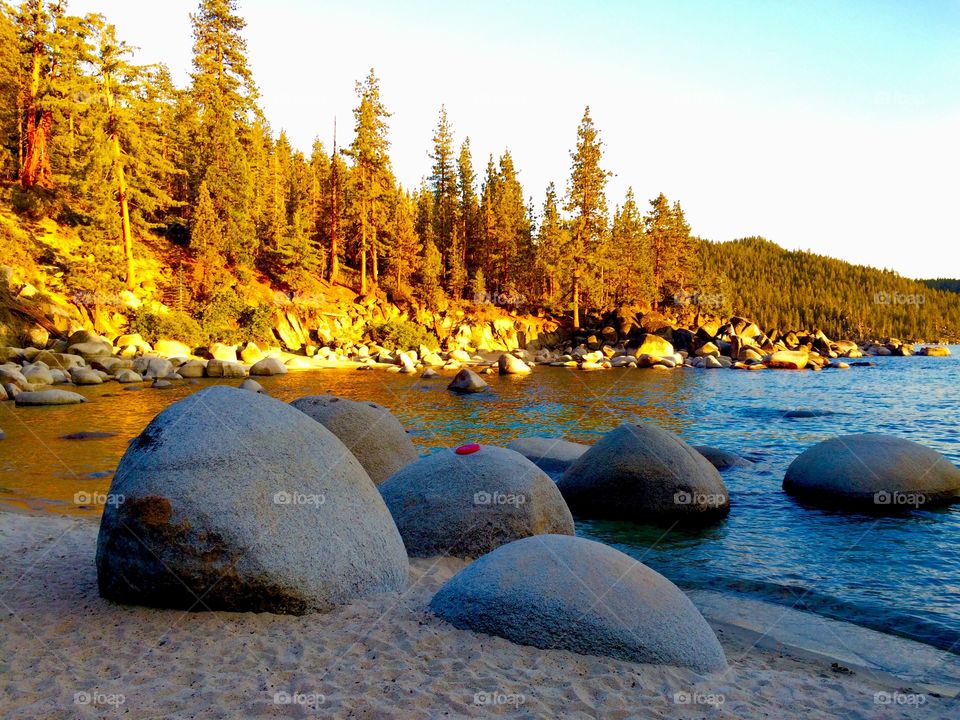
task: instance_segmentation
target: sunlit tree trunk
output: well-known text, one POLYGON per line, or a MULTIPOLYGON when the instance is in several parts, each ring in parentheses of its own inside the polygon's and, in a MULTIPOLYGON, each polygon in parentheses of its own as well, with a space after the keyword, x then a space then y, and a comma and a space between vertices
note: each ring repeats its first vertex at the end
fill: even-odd
POLYGON ((52 171, 47 148, 47 143, 53 124, 53 114, 50 110, 41 111, 36 107, 40 86, 40 77, 43 47, 36 41, 33 50, 30 83, 26 104, 26 151, 21 167, 20 182, 23 187, 52 187, 52 171))

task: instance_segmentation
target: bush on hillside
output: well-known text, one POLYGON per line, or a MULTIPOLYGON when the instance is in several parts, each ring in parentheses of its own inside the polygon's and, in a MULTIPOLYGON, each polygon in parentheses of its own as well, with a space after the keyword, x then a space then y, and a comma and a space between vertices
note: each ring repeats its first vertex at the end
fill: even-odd
POLYGON ((421 345, 436 349, 439 345, 436 335, 421 326, 406 320, 391 320, 372 325, 370 329, 371 338, 375 342, 390 350, 415 350, 421 345))
POLYGON ((175 339, 194 347, 205 344, 208 338, 197 321, 187 313, 176 311, 170 311, 166 313, 136 312, 130 319, 129 333, 139 333, 147 342, 154 343, 161 338, 175 339))

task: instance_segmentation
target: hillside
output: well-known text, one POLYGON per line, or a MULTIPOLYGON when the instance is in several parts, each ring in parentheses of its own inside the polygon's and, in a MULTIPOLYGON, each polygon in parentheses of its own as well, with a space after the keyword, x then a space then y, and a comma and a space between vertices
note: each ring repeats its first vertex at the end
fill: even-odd
POLYGON ((718 303, 722 299, 733 313, 756 319, 764 328, 819 329, 831 337, 869 338, 898 337, 930 341, 960 339, 960 297, 946 289, 951 281, 937 281, 941 286, 904 278, 892 271, 852 264, 836 259, 803 251, 788 251, 763 238, 747 238, 723 243, 702 242, 703 272, 719 290, 718 303))

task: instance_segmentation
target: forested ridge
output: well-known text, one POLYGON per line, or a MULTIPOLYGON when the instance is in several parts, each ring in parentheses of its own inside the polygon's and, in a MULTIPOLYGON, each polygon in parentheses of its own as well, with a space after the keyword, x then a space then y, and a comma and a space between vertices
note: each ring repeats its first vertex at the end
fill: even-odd
POLYGON ((475 160, 468 136, 459 137, 442 104, 434 128, 423 133, 432 158, 419 185, 403 186, 390 162, 390 109, 384 105, 375 70, 357 82, 350 143, 339 145, 335 135, 300 150, 263 113, 243 37, 244 24, 235 0, 202 0, 191 18, 194 42, 191 80, 178 88, 164 66, 141 66, 106 17, 70 15, 65 3, 31 0, 0 11, 0 164, 5 200, 20 223, 2 224, 3 263, 32 263, 57 277, 67 291, 95 302, 129 293, 149 307, 165 306, 219 326, 238 325, 263 311, 263 298, 250 289, 264 283, 295 300, 317 296, 330 284, 346 285, 362 295, 382 293, 398 304, 425 307, 486 303, 565 316, 576 328, 617 307, 751 316, 767 327, 820 329, 834 337, 900 336, 932 340, 960 336, 960 312, 955 281, 921 282, 817 255, 786 251, 758 237, 717 244, 694 237, 680 203, 663 195, 639 201, 630 189, 623 198, 608 199, 606 149, 587 107, 570 137, 570 174, 543 190, 523 188, 510 151, 475 160), (77 240, 69 255, 26 241, 46 219, 77 240))

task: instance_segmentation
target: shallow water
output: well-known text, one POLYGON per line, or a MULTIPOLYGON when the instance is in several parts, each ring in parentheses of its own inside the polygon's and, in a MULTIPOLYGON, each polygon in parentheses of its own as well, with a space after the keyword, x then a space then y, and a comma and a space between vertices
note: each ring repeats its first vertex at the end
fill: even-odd
MULTIPOLYGON (((834 435, 856 432, 884 432, 909 438, 935 448, 960 465, 960 425, 956 413, 960 392, 960 347, 948 358, 875 358, 876 367, 824 372, 766 372, 613 370, 593 373, 540 367, 529 377, 489 378, 493 392, 463 397, 445 391, 446 380, 423 381, 396 374, 334 370, 298 373, 260 380, 272 395, 284 400, 322 392, 373 400, 393 409, 422 449, 474 441, 502 444, 523 435, 561 435, 572 441, 593 442, 599 435, 625 421, 651 420, 680 434, 685 440, 738 451, 756 464, 724 473, 733 504, 729 517, 718 525, 694 532, 615 522, 578 522, 578 533, 617 546, 685 587, 709 587, 745 593, 929 642, 943 648, 960 649, 960 506, 885 518, 805 507, 783 493, 780 484, 789 462, 808 446, 834 435), (832 415, 799 419, 783 418, 783 412, 795 409, 830 410, 832 415)), ((96 493, 107 494, 112 473, 126 446, 163 407, 214 380, 162 390, 126 391, 115 383, 79 390, 94 402, 59 408, 14 408, 11 402, 0 404, 0 426, 8 435, 0 444, 0 501, 8 506, 90 515, 100 513, 96 493), (85 431, 115 433, 112 437, 68 441, 63 435, 85 431)))

